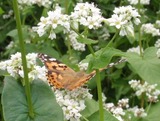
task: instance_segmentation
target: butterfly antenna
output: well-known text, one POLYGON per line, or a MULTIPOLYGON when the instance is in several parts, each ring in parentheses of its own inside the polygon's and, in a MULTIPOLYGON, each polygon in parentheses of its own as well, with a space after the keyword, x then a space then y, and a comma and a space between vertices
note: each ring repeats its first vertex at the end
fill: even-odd
POLYGON ((118 64, 128 61, 125 59, 121 59, 117 62, 108 64, 106 67, 99 69, 99 71, 102 71, 106 69, 111 68, 114 66, 118 65, 118 64))

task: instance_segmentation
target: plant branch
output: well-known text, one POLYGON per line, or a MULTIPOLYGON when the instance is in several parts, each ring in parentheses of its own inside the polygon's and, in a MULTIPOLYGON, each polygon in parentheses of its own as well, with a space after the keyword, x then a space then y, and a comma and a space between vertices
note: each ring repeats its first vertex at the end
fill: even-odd
POLYGON ((17 28, 18 32, 19 40, 19 45, 21 50, 21 54, 23 69, 24 74, 25 86, 25 91, 27 99, 27 101, 29 109, 29 115, 32 119, 34 116, 34 115, 32 103, 31 98, 30 85, 28 77, 27 64, 26 57, 25 44, 24 46, 23 36, 21 24, 20 15, 19 13, 17 0, 13 0, 13 6, 16 19, 17 28))
MULTIPOLYGON (((100 73, 99 69, 96 69, 96 77, 97 89, 98 95, 99 109, 99 121, 104 121, 104 112, 103 107, 102 94, 102 90, 100 77, 100 73)), ((95 57, 95 54, 93 48, 92 49, 91 45, 87 45, 92 55, 95 57)))

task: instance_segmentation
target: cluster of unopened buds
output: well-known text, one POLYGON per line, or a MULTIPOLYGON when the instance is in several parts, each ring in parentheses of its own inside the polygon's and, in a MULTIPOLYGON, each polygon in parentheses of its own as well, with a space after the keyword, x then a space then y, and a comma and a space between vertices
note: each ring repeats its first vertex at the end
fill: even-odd
POLYGON ((130 81, 129 82, 129 83, 131 87, 136 92, 134 93, 138 96, 141 96, 143 92, 143 94, 145 94, 149 102, 157 102, 158 101, 158 97, 160 94, 160 90, 156 89, 157 84, 155 84, 151 85, 146 82, 142 83, 141 82, 140 80, 132 80, 130 81))

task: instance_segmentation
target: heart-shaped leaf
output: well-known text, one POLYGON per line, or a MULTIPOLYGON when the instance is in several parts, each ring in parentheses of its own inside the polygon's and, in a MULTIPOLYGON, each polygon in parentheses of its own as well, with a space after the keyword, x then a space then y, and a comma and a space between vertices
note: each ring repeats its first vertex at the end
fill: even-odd
POLYGON ((6 77, 4 80, 4 88, 2 94, 2 100, 3 112, 5 121, 58 121, 63 121, 63 113, 60 107, 57 103, 55 99, 55 97, 52 91, 48 85, 43 82, 39 80, 34 80, 32 84, 31 85, 31 95, 34 113, 34 117, 32 120, 29 116, 28 112, 29 112, 27 100, 26 101, 25 89, 21 84, 12 77, 6 77))
POLYGON ((157 58, 156 53, 157 49, 153 47, 149 47, 151 48, 147 48, 144 52, 143 58, 142 56, 141 58, 138 54, 134 53, 128 53, 127 52, 126 57, 128 61, 131 65, 137 74, 143 79, 148 82, 152 84, 158 84, 159 90, 160 88, 160 60, 157 58))

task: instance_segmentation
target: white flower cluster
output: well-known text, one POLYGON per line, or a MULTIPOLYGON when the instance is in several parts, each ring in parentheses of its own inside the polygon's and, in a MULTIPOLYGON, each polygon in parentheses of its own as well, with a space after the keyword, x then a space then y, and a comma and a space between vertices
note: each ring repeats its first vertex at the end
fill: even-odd
MULTIPOLYGON (((54 11, 49 11, 47 14, 49 15, 46 17, 41 17, 40 21, 36 27, 33 27, 33 30, 38 33, 39 36, 43 36, 44 34, 49 33, 49 38, 51 39, 55 39, 56 37, 55 30, 58 28, 56 27, 61 27, 65 28, 63 29, 65 33, 68 32, 66 33, 70 32, 70 25, 71 21, 74 23, 79 22, 80 24, 85 26, 89 28, 90 29, 95 29, 101 26, 102 20, 103 22, 103 18, 101 15, 100 9, 97 8, 93 5, 95 4, 83 3, 78 3, 75 7, 74 12, 72 12, 70 16, 65 14, 62 14, 62 10, 61 9, 58 5, 56 6, 54 11)), ((75 37, 78 36, 74 33, 73 41, 74 40, 72 44, 76 46, 77 46, 77 41, 76 43, 75 41, 75 37)), ((84 49, 84 45, 82 44, 80 45, 78 42, 79 47, 78 48, 79 49, 83 51, 84 49), (79 48, 82 47, 81 49, 79 48)), ((70 33, 73 34, 73 32, 70 33)), ((75 47, 76 49, 77 49, 77 47, 75 47)))
POLYGON ((85 44, 78 42, 77 39, 78 35, 73 31, 70 31, 69 34, 69 39, 73 48, 76 50, 81 51, 85 51, 85 44))
POLYGON ((155 44, 155 47, 159 49, 160 49, 160 39, 158 39, 155 44))
POLYGON ((41 17, 37 27, 33 27, 33 30, 38 33, 39 36, 43 36, 45 33, 49 32, 49 37, 50 39, 54 39, 56 38, 56 34, 55 31, 57 28, 58 27, 63 27, 64 29, 64 31, 68 31, 70 30, 70 26, 69 17, 68 15, 65 15, 61 13, 61 8, 58 6, 56 6, 55 11, 49 11, 47 14, 49 15, 46 17, 41 17))
MULTIPOLYGON (((16 78, 19 77, 24 78, 23 68, 22 64, 21 53, 17 52, 16 54, 10 56, 12 57, 8 60, 0 62, 0 69, 3 70, 7 71, 10 75, 16 78)), ((38 78, 45 81, 47 80, 45 74, 45 67, 43 67, 37 66, 36 62, 37 54, 35 53, 30 53, 26 55, 27 63, 28 70, 28 74, 30 81, 31 81, 38 78)))
MULTIPOLYGON (((134 52, 139 54, 140 56, 140 47, 138 46, 136 47, 130 48, 126 51, 129 52, 134 52)), ((143 50, 142 49, 142 51, 143 51, 143 50)))
POLYGON ((119 121, 124 121, 122 117, 125 115, 125 112, 123 108, 127 108, 130 106, 128 105, 129 99, 125 98, 127 99, 122 99, 118 101, 117 106, 116 106, 112 103, 108 103, 104 104, 105 109, 112 113, 114 117, 115 116, 119 121))
POLYGON ((91 4, 87 2, 85 3, 77 3, 77 4, 74 9, 74 12, 71 13, 71 18, 73 21, 77 21, 78 22, 82 25, 88 27, 90 29, 96 29, 102 26, 101 24, 104 19, 103 18, 101 14, 100 9, 99 9, 96 7, 95 6, 92 2, 91 4))
POLYGON ((155 26, 158 28, 160 28, 160 20, 156 20, 155 26))
POLYGON ((157 57, 160 58, 160 39, 158 39, 155 44, 155 47, 158 49, 156 53, 157 57))
POLYGON ((158 97, 160 94, 160 90, 156 89, 157 84, 151 85, 150 85, 146 82, 143 83, 145 84, 141 84, 140 80, 136 81, 138 80, 133 80, 129 81, 129 83, 132 89, 133 88, 136 92, 134 93, 138 96, 141 96, 143 92, 145 94, 146 94, 147 97, 149 102, 157 102, 158 101, 158 97))
POLYGON ((13 10, 9 10, 7 14, 3 14, 2 18, 3 16, 3 19, 7 19, 11 17, 13 14, 13 10))
POLYGON ((160 36, 160 30, 156 28, 153 24, 149 23, 145 24, 143 24, 141 28, 142 33, 151 34, 153 36, 160 36))
MULTIPOLYGON (((149 5, 150 4, 150 0, 140 0, 140 4, 145 5, 149 5)), ((138 0, 128 0, 129 3, 134 5, 138 4, 138 0)))
POLYGON ((87 98, 91 99, 92 97, 92 95, 90 94, 88 89, 80 87, 81 88, 78 88, 72 91, 67 90, 63 90, 53 89, 54 93, 55 93, 56 99, 58 103, 62 108, 64 115, 65 120, 76 121, 80 121, 81 116, 80 111, 84 110, 86 106, 85 105, 85 99, 87 98))
MULTIPOLYGON (((122 99, 118 101, 117 105, 115 105, 112 103, 108 103, 104 104, 105 109, 112 113, 114 117, 115 116, 119 121, 126 121, 122 118, 125 117, 127 115, 129 114, 127 113, 126 115, 126 112, 129 112, 133 113, 135 117, 143 117, 147 116, 147 112, 146 114, 145 111, 143 108, 139 108, 136 106, 132 108, 129 107, 129 99, 125 98, 126 99, 122 99)), ((129 118, 131 118, 131 115, 129 115, 129 118)))
POLYGON ((14 48, 16 46, 14 41, 12 41, 6 46, 6 50, 14 48))
POLYGON ((89 63, 85 63, 81 61, 78 65, 78 67, 79 67, 81 71, 87 70, 88 66, 89 63))
POLYGON ((127 35, 134 36, 134 32, 133 23, 134 21, 134 24, 138 25, 140 22, 140 18, 139 20, 140 15, 139 14, 135 8, 131 6, 120 6, 122 7, 115 8, 113 12, 115 13, 111 16, 111 18, 105 20, 107 24, 111 25, 109 26, 114 26, 118 29, 120 29, 120 31, 119 35, 123 36, 127 35))
POLYGON ((143 108, 138 108, 138 106, 134 106, 136 107, 130 108, 129 107, 128 111, 133 113, 135 117, 137 117, 142 118, 147 116, 147 114, 143 108))
POLYGON ((18 4, 20 5, 20 8, 24 8, 21 6, 26 6, 24 5, 30 6, 35 4, 39 6, 43 6, 48 8, 52 3, 54 1, 50 0, 18 0, 18 4))

